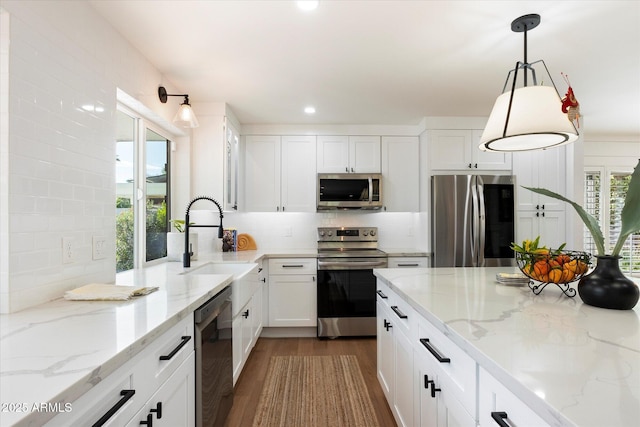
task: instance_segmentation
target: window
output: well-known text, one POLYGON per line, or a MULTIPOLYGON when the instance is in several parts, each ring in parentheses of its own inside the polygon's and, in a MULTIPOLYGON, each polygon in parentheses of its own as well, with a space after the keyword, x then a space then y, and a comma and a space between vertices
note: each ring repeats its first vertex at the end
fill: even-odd
POLYGON ((122 107, 117 113, 116 168, 116 268, 118 272, 141 266, 145 263, 166 257, 166 234, 169 229, 170 195, 170 173, 169 154, 170 140, 159 131, 154 129, 140 117, 122 107))
MULTIPOLYGON (((605 241, 605 248, 607 252, 611 252, 619 236, 621 223, 621 214, 631 178, 631 172, 610 171, 602 169, 586 171, 585 176, 585 210, 595 217, 601 226, 605 241)), ((628 238, 621 252, 620 266, 623 272, 640 272, 640 233, 635 233, 628 238)), ((592 237, 585 226, 584 233, 585 250, 595 254, 596 250, 592 237)))

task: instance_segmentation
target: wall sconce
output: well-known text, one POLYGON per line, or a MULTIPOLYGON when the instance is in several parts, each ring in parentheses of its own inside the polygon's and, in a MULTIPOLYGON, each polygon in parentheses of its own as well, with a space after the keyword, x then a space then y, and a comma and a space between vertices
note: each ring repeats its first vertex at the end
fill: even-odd
POLYGON ((158 89, 158 95, 161 102, 166 104, 168 96, 177 96, 184 97, 184 100, 173 119, 173 123, 180 127, 189 128, 195 128, 199 126, 198 121, 189 103, 188 94, 168 94, 166 90, 162 85, 158 89))
POLYGON ((543 149, 571 143, 578 139, 578 132, 574 124, 562 110, 562 100, 543 60, 527 63, 527 31, 537 27, 541 17, 537 14, 528 14, 515 19, 511 24, 512 32, 524 32, 524 62, 518 61, 514 69, 509 71, 502 93, 497 99, 480 140, 479 149, 486 151, 502 151, 507 152, 543 149), (534 65, 541 64, 552 86, 539 86, 534 65), (515 89, 519 69, 523 70, 523 86, 515 89), (512 74, 513 80, 510 91, 505 92, 512 74), (528 74, 532 75, 533 85, 528 85, 528 74))

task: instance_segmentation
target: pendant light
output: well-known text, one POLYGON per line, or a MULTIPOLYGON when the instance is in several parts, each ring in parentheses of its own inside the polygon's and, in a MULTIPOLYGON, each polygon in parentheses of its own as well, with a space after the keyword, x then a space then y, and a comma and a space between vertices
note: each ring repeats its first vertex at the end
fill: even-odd
POLYGON ((162 85, 158 89, 158 95, 161 102, 166 104, 168 96, 179 96, 184 97, 184 100, 173 119, 173 123, 180 127, 189 128, 195 128, 199 126, 198 121, 189 103, 189 95, 185 94, 180 95, 174 94, 168 94, 166 90, 162 85))
POLYGON ((573 123, 562 110, 562 101, 544 61, 539 60, 529 64, 527 57, 527 32, 539 25, 540 18, 539 14, 528 14, 515 19, 511 24, 512 32, 524 32, 524 62, 518 61, 514 69, 509 71, 502 93, 497 99, 480 140, 479 149, 486 151, 502 151, 507 152, 543 149, 568 144, 578 139, 578 132, 573 123), (542 85, 547 82, 543 80, 539 83, 536 74, 536 65, 548 76, 549 86, 542 85), (522 77, 521 86, 517 88, 519 70, 522 77), (512 81, 510 90, 506 91, 511 77, 512 81), (530 74, 532 80, 531 85, 528 80, 530 74))

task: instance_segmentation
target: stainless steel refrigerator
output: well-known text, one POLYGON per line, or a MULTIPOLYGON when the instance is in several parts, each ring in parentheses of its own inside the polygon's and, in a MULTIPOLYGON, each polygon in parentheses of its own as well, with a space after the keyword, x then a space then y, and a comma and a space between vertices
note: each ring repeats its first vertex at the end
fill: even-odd
POLYGON ((474 267, 515 265, 514 252, 509 248, 515 237, 515 176, 484 175, 438 175, 432 177, 431 188, 432 214, 431 219, 432 267, 459 267, 470 266, 474 267))

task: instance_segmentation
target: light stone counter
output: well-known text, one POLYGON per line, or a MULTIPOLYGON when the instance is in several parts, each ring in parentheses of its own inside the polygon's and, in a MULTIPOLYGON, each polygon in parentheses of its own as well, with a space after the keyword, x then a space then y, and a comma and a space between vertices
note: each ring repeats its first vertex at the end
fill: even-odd
POLYGON ((402 297, 421 315, 431 322, 551 425, 558 426, 637 426, 640 419, 640 307, 625 311, 601 309, 583 304, 577 294, 574 298, 565 297, 555 285, 549 285, 538 297, 527 287, 509 287, 498 284, 495 279, 497 272, 516 272, 516 268, 421 268, 417 269, 380 269, 373 272, 402 297))
MULTIPOLYGON (((15 313, 0 315, 0 426, 40 425, 57 414, 54 412, 33 412, 34 405, 62 403, 57 407, 64 409, 64 402, 72 402, 144 348, 155 339, 231 283, 232 275, 182 275, 186 271, 180 262, 167 262, 150 267, 123 272, 117 275, 117 285, 158 286, 159 291, 128 301, 68 301, 61 299, 15 313)), ((316 249, 266 250, 208 254, 191 263, 192 270, 208 262, 255 262, 265 257, 316 257, 316 249)))

